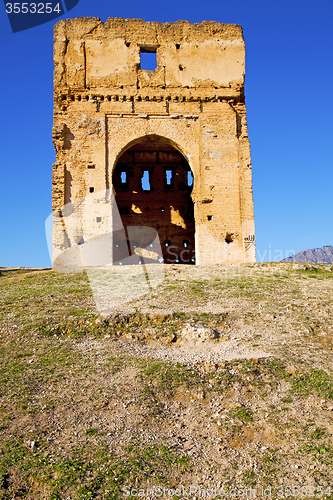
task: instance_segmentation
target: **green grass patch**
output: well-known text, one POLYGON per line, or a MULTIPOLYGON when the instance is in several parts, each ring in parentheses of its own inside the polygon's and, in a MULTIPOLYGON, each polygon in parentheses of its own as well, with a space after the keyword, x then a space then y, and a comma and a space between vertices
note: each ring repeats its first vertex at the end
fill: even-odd
POLYGON ((138 360, 138 363, 140 370, 138 377, 147 384, 145 389, 147 393, 158 392, 169 396, 173 395, 178 388, 183 386, 188 389, 191 388, 201 386, 203 381, 199 373, 184 365, 167 363, 159 360, 153 361, 149 361, 138 360))
POLYGON ((314 369, 312 368, 307 372, 302 373, 296 376, 291 379, 292 391, 304 396, 311 394, 315 390, 317 394, 324 397, 328 399, 333 399, 333 383, 332 376, 325 371, 321 369, 314 369))
POLYGON ((236 417, 244 423, 251 422, 253 421, 253 415, 252 411, 243 407, 241 407, 236 409, 232 412, 232 413, 234 417, 236 417))
POLYGON ((85 434, 89 436, 93 436, 98 434, 98 430, 94 428, 91 427, 85 430, 85 434))
POLYGON ((105 445, 95 446, 91 445, 72 450, 67 456, 55 454, 49 449, 47 444, 42 442, 36 442, 33 450, 26 446, 21 438, 10 440, 2 444, 0 459, 0 470, 1 498, 7 500, 18 497, 23 498, 33 493, 34 498, 47 498, 53 500, 61 500, 69 497, 74 500, 80 500, 99 497, 107 500, 113 500, 122 497, 124 485, 130 488, 145 483, 147 479, 152 478, 156 482, 167 486, 172 478, 179 478, 190 466, 190 459, 178 453, 175 449, 159 444, 149 446, 140 444, 125 447, 120 455, 112 452, 105 445), (13 490, 10 486, 15 475, 18 491, 13 490))
POLYGON ((331 265, 315 265, 307 263, 299 263, 304 266, 302 269, 298 269, 294 272, 299 274, 300 275, 305 275, 310 278, 321 279, 332 279, 333 277, 333 266, 331 265))
POLYGON ((326 433, 322 428, 316 427, 316 429, 310 433, 310 438, 313 439, 318 440, 324 437, 326 433))

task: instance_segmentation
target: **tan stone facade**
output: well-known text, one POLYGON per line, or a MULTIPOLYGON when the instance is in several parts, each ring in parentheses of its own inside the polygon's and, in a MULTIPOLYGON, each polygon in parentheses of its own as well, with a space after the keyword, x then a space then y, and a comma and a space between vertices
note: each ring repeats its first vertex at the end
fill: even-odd
MULTIPOLYGON (((247 131, 244 89, 245 51, 241 26, 209 22, 194 24, 184 21, 164 24, 133 19, 110 18, 104 23, 97 18, 77 18, 58 22, 55 26, 54 51, 54 119, 53 136, 56 153, 56 162, 53 167, 53 211, 60 211, 54 221, 53 246, 55 258, 67 247, 86 240, 82 233, 83 221, 71 228, 70 244, 64 236, 63 206, 93 193, 113 192, 114 202, 111 196, 99 213, 97 207, 88 214, 91 237, 101 233, 101 228, 116 230, 111 214, 118 208, 123 226, 151 226, 158 232, 165 262, 184 262, 202 264, 255 262, 254 225, 250 149, 247 131), (144 53, 157 54, 155 71, 142 69, 144 53)), ((119 247, 113 243, 113 262, 119 262, 119 247)), ((88 215, 82 209, 82 218, 88 215)))

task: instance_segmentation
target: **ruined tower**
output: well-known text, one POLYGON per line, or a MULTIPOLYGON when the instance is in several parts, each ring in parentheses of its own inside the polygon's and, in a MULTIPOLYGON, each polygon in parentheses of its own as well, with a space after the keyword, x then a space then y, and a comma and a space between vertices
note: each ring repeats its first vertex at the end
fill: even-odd
MULTIPOLYGON (((247 131, 244 91, 245 51, 241 26, 214 22, 190 23, 186 21, 171 23, 146 22, 138 19, 109 18, 104 24, 97 18, 79 18, 60 21, 55 25, 54 44, 54 119, 53 136, 56 153, 56 162, 53 167, 53 212, 59 215, 54 220, 53 245, 55 259, 68 245, 80 245, 85 239, 82 234, 82 223, 71 229, 71 240, 64 234, 63 207, 73 201, 107 189, 113 193, 113 201, 99 212, 97 204, 92 212, 82 211, 82 217, 90 217, 91 234, 107 220, 112 229, 112 212, 117 209, 124 226, 148 226, 157 230, 165 262, 206 264, 255 262, 254 225, 250 149, 247 131), (155 59, 155 66, 145 67, 146 54, 155 59)), ((112 263, 119 262, 119 246, 112 241, 112 263)))

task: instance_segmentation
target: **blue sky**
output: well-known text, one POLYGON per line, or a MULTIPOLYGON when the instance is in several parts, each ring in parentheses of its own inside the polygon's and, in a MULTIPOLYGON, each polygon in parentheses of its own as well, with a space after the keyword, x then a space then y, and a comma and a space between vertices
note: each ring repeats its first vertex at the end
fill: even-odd
MULTIPOLYGON (((333 214, 332 202, 333 168, 332 152, 333 112, 332 88, 333 76, 333 0, 292 0, 286 1, 240 0, 197 2, 187 0, 110 2, 103 0, 80 0, 77 6, 63 17, 98 16, 104 21, 109 17, 140 18, 148 21, 171 22, 182 19, 194 22, 209 20, 242 25, 246 44, 246 72, 245 87, 249 135, 252 155, 254 200, 258 261, 275 259, 289 250, 299 251, 333 244, 332 224, 333 214)), ((50 266, 45 236, 44 223, 51 210, 51 171, 55 156, 51 137, 52 121, 52 60, 53 22, 15 34, 11 32, 4 6, 0 6, 0 65, 1 69, 0 182, 0 266, 50 266)))

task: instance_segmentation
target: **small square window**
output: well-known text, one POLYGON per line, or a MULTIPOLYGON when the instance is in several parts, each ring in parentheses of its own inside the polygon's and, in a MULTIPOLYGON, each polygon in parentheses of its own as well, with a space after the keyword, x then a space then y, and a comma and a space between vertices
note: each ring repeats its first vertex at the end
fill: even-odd
POLYGON ((102 220, 102 218, 100 217, 96 217, 96 222, 100 223, 102 220))
POLYGON ((212 219, 212 215, 207 215, 208 222, 209 221, 213 220, 212 219))
POLYGON ((93 193, 94 191, 94 187, 90 187, 89 190, 90 193, 93 193))
POLYGON ((157 66, 156 47, 140 47, 140 69, 143 70, 153 71, 156 70, 157 66))

